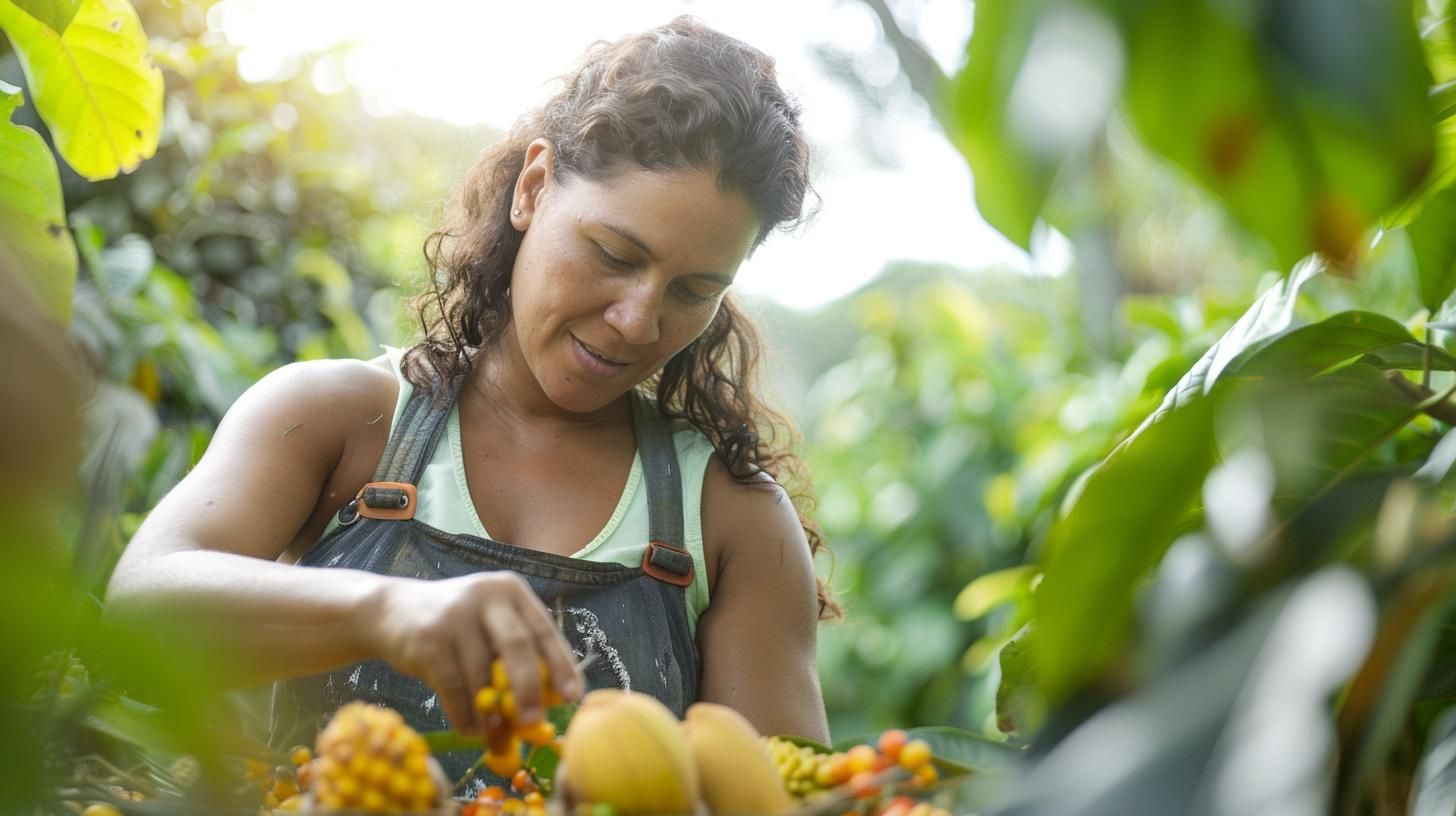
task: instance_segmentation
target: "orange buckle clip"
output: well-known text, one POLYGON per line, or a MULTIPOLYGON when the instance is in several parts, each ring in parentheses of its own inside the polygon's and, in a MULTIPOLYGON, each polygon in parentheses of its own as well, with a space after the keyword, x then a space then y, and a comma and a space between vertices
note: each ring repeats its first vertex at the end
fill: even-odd
POLYGON ((642 568, 648 575, 667 584, 683 587, 691 586, 694 579, 694 564, 691 554, 685 550, 656 541, 651 541, 644 552, 642 568))
POLYGON ((356 496, 356 510, 360 516, 380 520, 408 520, 413 518, 417 500, 416 486, 412 484, 392 482, 371 482, 364 485, 356 496), (400 491, 396 494, 398 503, 392 506, 386 504, 376 505, 369 503, 365 496, 371 493, 371 489, 382 491, 400 491))

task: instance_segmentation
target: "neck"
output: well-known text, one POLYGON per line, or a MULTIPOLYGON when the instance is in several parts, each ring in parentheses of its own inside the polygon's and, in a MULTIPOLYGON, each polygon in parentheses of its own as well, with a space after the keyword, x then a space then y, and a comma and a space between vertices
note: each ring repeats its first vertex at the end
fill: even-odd
POLYGON ((629 395, 624 395, 591 412, 581 413, 566 410, 552 401, 540 386, 521 353, 512 321, 493 346, 478 353, 461 396, 462 403, 472 412, 478 411, 501 421, 509 427, 556 433, 596 430, 630 420, 629 395))

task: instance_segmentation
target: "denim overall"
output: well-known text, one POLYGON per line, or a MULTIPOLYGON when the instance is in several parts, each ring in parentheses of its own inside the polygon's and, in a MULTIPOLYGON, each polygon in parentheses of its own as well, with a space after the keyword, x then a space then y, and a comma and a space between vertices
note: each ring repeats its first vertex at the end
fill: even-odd
MULTIPOLYGON (((552 613, 578 658, 595 655, 583 671, 586 688, 621 688, 652 695, 680 717, 697 696, 700 658, 689 628, 685 591, 693 582, 693 558, 684 548, 681 478, 671 430, 647 397, 631 391, 633 421, 649 504, 649 535, 641 566, 594 562, 526 549, 472 535, 444 532, 413 518, 416 485, 439 440, 461 385, 461 377, 433 399, 426 389, 416 389, 397 422, 373 481, 337 513, 340 526, 323 538, 298 562, 302 567, 362 569, 384 575, 432 580, 491 570, 511 570, 522 576, 552 613)), ((450 728, 433 690, 420 680, 397 671, 383 660, 371 659, 320 674, 274 683, 269 741, 277 748, 311 742, 333 712, 352 699, 396 708, 414 729, 424 732, 450 728)), ((436 755, 447 774, 457 781, 480 756, 480 752, 458 751, 436 755)), ((476 776, 487 784, 503 784, 480 767, 476 776)))

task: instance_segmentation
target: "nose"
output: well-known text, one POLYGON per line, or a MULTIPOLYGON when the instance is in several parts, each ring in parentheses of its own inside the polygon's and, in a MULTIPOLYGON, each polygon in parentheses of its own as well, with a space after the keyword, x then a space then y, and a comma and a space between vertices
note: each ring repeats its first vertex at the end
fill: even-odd
POLYGON ((616 297, 606 310, 605 319, 628 343, 635 345, 646 345, 656 342, 660 334, 660 309, 662 294, 654 283, 642 279, 627 287, 616 297))

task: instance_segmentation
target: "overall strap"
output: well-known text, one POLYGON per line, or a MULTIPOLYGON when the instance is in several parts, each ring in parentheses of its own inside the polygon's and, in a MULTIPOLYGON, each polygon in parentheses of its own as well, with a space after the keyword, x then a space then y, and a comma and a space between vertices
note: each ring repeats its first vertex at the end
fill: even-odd
POLYGON ((466 377, 462 376, 442 385, 441 380, 432 373, 432 382, 437 396, 416 387, 399 418, 373 478, 374 482, 390 482, 416 484, 446 427, 449 414, 455 404, 466 377))
POLYGON ((351 524, 361 516, 382 520, 408 520, 414 517, 417 496, 416 486, 447 424, 447 420, 467 376, 460 376, 445 384, 432 372, 435 395, 424 389, 415 388, 397 421, 372 481, 365 485, 354 499, 338 512, 340 524, 351 524))
POLYGON ((692 585, 694 574, 693 558, 685 548, 681 475, 672 431, 649 397, 633 389, 631 398, 634 428, 646 483, 649 515, 649 542, 643 558, 643 569, 651 576, 670 584, 684 587, 692 585))

